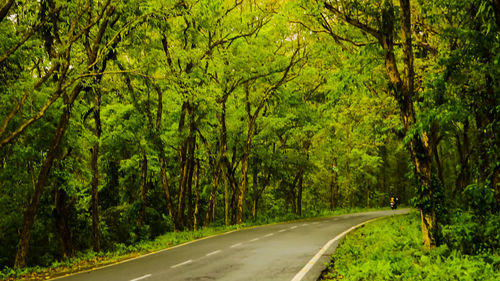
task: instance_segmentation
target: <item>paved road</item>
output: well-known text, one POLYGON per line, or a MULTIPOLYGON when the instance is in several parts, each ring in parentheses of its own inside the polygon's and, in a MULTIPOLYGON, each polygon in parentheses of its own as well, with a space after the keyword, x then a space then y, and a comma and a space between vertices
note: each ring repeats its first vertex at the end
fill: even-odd
MULTIPOLYGON (((395 211, 385 211, 369 212, 296 222, 263 226, 224 234, 166 250, 153 254, 96 270, 57 279, 64 281, 90 280, 95 281, 112 281, 116 280, 127 281, 178 280, 282 280, 291 281, 325 244, 343 232, 354 226, 371 219, 382 216, 406 213, 408 208, 395 211)), ((337 246, 338 241, 331 245, 302 280, 316 280, 320 273, 324 268, 324 263, 337 246)))

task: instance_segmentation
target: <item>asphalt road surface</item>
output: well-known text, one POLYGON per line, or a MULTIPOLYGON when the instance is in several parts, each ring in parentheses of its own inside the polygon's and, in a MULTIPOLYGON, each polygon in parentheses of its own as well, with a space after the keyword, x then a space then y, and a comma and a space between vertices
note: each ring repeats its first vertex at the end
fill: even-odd
POLYGON ((340 235, 354 226, 375 218, 389 215, 407 213, 409 209, 368 212, 295 222, 263 226, 237 231, 200 240, 127 261, 114 265, 57 279, 64 281, 89 280, 96 281, 114 281, 193 280, 273 280, 316 280, 325 266, 324 264, 337 247, 340 235))

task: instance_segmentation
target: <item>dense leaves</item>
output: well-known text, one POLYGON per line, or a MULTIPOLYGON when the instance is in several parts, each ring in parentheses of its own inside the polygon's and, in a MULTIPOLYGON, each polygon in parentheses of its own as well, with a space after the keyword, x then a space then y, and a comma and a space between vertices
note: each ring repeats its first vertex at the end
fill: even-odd
POLYGON ((96 252, 124 248, 169 232, 257 221, 315 215, 328 209, 385 206, 393 193, 405 204, 411 200, 422 211, 424 240, 429 249, 444 242, 453 247, 480 250, 496 229, 493 224, 485 236, 461 240, 449 233, 464 233, 479 226, 461 229, 445 226, 462 218, 451 215, 456 208, 472 210, 473 220, 488 221, 498 213, 500 198, 499 90, 500 33, 498 1, 309 1, 224 1, 104 1, 14 0, 0 5, 0 260, 0 267, 46 265, 90 249, 96 252))

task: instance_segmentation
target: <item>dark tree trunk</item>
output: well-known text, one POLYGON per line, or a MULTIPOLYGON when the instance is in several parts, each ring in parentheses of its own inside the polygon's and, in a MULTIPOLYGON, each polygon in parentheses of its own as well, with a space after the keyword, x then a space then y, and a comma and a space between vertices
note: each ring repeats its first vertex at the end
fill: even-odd
POLYGON ((71 209, 73 204, 68 201, 67 195, 63 188, 56 187, 55 198, 55 202, 54 215, 56 222, 57 229, 62 248, 63 257, 66 258, 72 257, 74 254, 74 247, 73 247, 71 231, 68 223, 69 219, 69 213, 71 209))
MULTIPOLYGON (((187 153, 190 135, 188 135, 186 139, 181 146, 179 150, 180 171, 179 192, 178 196, 177 215, 177 219, 179 230, 183 230, 185 223, 185 216, 184 212, 186 203, 185 204, 187 178, 189 171, 189 165, 187 157, 187 153)), ((187 102, 183 102, 182 109, 181 118, 179 124, 179 132, 182 132, 184 129, 185 118, 189 115, 190 106, 187 102)))
POLYGON ((497 28, 497 32, 499 32, 500 34, 500 0, 493 0, 493 5, 494 9, 495 17, 497 28))
POLYGON ((35 187, 35 189, 32 195, 27 209, 24 214, 23 225, 20 235, 19 245, 15 260, 14 267, 19 268, 26 265, 26 260, 29 248, 29 244, 32 227, 34 223, 35 217, 40 200, 51 169, 54 161, 59 151, 59 148, 64 134, 67 128, 71 114, 71 107, 82 88, 81 84, 78 84, 73 90, 66 106, 64 107, 63 112, 60 118, 58 127, 56 130, 45 160, 40 170, 35 187))
POLYGON ((300 217, 302 214, 302 201, 303 183, 303 179, 304 171, 302 168, 299 172, 299 176, 297 188, 297 212, 296 214, 300 217))
POLYGON ((179 227, 173 203, 168 180, 166 162, 164 149, 162 141, 160 135, 162 128, 163 104, 163 94, 161 89, 158 85, 154 84, 153 86, 157 93, 158 102, 156 116, 156 120, 154 136, 154 141, 156 146, 158 150, 158 157, 160 164, 160 170, 162 186, 164 191, 165 197, 168 213, 172 220, 174 225, 174 231, 179 230, 179 227))
POLYGON ((174 223, 174 231, 180 230, 179 229, 177 219, 172 201, 169 184, 168 183, 168 179, 166 171, 166 162, 165 158, 162 154, 159 158, 161 166, 161 173, 162 185, 164 192, 167 205, 168 212, 174 223))
POLYGON ((144 151, 141 171, 141 179, 140 186, 141 196, 140 194, 141 206, 138 216, 137 223, 138 226, 141 227, 144 225, 145 214, 147 203, 147 194, 148 190, 147 177, 147 170, 148 166, 147 159, 145 152, 144 151))
POLYGON ((16 0, 8 0, 0 9, 0 22, 6 17, 11 7, 15 1, 16 0))
POLYGON ((199 222, 198 218, 199 212, 199 205, 200 195, 199 188, 200 168, 200 161, 201 160, 197 159, 195 169, 196 167, 196 172, 195 191, 195 201, 193 217, 193 229, 196 231, 198 228, 199 222))
POLYGON ((296 187, 300 177, 300 171, 298 172, 294 178, 294 179, 291 185, 290 184, 289 195, 291 206, 292 212, 293 214, 297 214, 297 208, 296 204, 297 202, 296 187))
POLYGON ((188 167, 187 190, 187 215, 187 223, 190 229, 193 229, 193 198, 192 185, 195 165, 196 163, 194 157, 196 146, 196 135, 195 130, 194 123, 192 123, 190 128, 191 136, 189 140, 188 159, 188 167))
POLYGON ((213 218, 213 215, 215 207, 215 202, 217 193, 217 189, 219 184, 220 172, 220 165, 217 165, 217 167, 214 167, 212 173, 212 187, 211 191, 207 208, 207 212, 205 218, 204 226, 209 226, 213 218))
POLYGON ((91 202, 92 220, 93 250, 97 253, 100 249, 99 224, 99 204, 98 197, 99 175, 98 167, 99 147, 99 141, 101 133, 100 105, 101 103, 101 94, 99 90, 97 90, 93 112, 94 113, 95 129, 94 133, 97 139, 93 147, 91 157, 92 178, 91 187, 91 202))
MULTIPOLYGON (((260 183, 260 187, 259 188, 258 173, 258 169, 255 167, 253 170, 253 190, 254 192, 252 206, 252 216, 255 222, 257 220, 258 212, 258 204, 266 187, 269 185, 271 174, 269 170, 267 170, 267 175, 265 176, 264 177, 260 183)), ((266 170, 263 170, 263 173, 266 173, 266 170)))

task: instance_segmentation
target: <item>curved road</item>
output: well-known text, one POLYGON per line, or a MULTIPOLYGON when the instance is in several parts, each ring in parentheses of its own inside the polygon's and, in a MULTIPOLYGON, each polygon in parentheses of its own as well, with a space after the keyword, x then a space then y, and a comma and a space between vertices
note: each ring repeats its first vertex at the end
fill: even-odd
POLYGON ((410 209, 403 209, 395 211, 381 211, 361 213, 309 220, 304 221, 262 226, 228 233, 206 239, 199 240, 110 266, 57 279, 64 281, 90 280, 97 281, 115 281, 190 280, 287 280, 316 280, 324 268, 324 264, 337 246, 339 241, 334 239, 350 228, 366 221, 383 216, 407 213, 410 209), (315 255, 320 258, 314 264, 311 260, 315 255), (311 269, 303 269, 307 264, 311 269), (323 252, 317 253, 323 248, 323 252))

